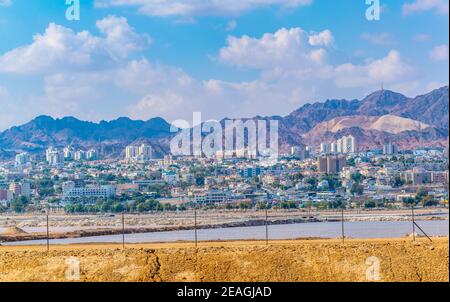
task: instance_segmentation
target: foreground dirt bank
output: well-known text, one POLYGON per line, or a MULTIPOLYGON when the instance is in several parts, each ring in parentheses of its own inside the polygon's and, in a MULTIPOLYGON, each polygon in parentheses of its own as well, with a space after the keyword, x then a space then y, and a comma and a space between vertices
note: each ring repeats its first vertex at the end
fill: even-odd
POLYGON ((52 247, 51 252, 46 252, 45 247, 8 247, 0 246, 0 281, 100 281, 360 281, 448 281, 449 255, 448 238, 434 238, 433 245, 422 238, 414 244, 408 239, 348 240, 344 245, 338 240, 303 240, 271 242, 269 246, 257 241, 219 242, 201 243, 197 249, 190 243, 152 244, 130 245, 123 251, 119 245, 81 245, 52 247))

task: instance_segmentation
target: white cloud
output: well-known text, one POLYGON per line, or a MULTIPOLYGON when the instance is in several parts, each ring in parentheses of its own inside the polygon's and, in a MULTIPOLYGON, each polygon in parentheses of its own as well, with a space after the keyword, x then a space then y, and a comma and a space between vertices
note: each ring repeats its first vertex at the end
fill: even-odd
POLYGON ((299 28, 287 29, 283 28, 274 33, 266 33, 260 39, 247 36, 243 36, 239 38, 230 36, 227 42, 228 45, 220 50, 220 60, 225 63, 239 67, 265 70, 284 67, 285 68, 299 68, 303 66, 309 66, 313 63, 324 60, 327 51, 317 46, 332 44, 333 38, 331 32, 327 30, 319 34, 310 34, 299 28))
POLYGON ((0 0, 0 7, 7 7, 12 5, 13 4, 12 0, 0 0))
POLYGON ((309 44, 313 46, 328 46, 334 43, 334 38, 330 30, 326 30, 318 34, 314 34, 309 36, 309 44))
POLYGON ((151 16, 159 16, 163 17, 170 16, 233 16, 241 14, 257 8, 273 6, 278 6, 288 8, 294 8, 311 4, 313 0, 229 0, 175 0, 171 1, 161 0, 95 0, 95 7, 133 6, 137 7, 140 13, 151 16))
POLYGON ((228 45, 220 51, 220 58, 222 62, 239 67, 250 68, 261 70, 263 79, 270 80, 284 78, 301 82, 307 79, 332 80, 340 87, 356 87, 373 84, 380 81, 391 82, 402 81, 413 72, 413 68, 402 59, 400 53, 394 50, 390 51, 386 57, 376 60, 368 60, 364 63, 355 65, 349 62, 335 65, 330 64, 327 56, 333 56, 333 49, 329 47, 314 47, 320 45, 330 46, 333 42, 333 35, 329 30, 317 35, 312 35, 299 28, 292 29, 282 29, 273 34, 266 34, 260 39, 244 36, 240 38, 228 37, 228 45))
POLYGON ((226 30, 227 31, 232 31, 236 29, 237 27, 237 21, 235 20, 231 20, 227 23, 226 30))
POLYGON ((448 83, 440 82, 430 82, 429 84, 428 82, 427 88, 426 86, 427 91, 431 91, 448 85, 448 83))
POLYGON ((391 33, 385 32, 381 32, 383 33, 363 33, 362 38, 364 40, 372 44, 377 45, 390 45, 395 44, 395 41, 391 33))
POLYGON ((409 15, 425 11, 429 11, 431 10, 436 12, 439 14, 449 15, 449 4, 448 0, 415 0, 414 2, 406 3, 403 6, 403 14, 405 15, 409 15))
POLYGON ((340 87, 359 87, 367 85, 372 86, 378 83, 379 84, 382 82, 392 84, 396 84, 407 81, 414 74, 414 68, 405 63, 401 57, 399 51, 391 50, 386 57, 359 65, 350 64, 350 63, 340 65, 336 67, 334 76, 336 84, 340 87))
POLYGON ((70 29, 53 23, 49 24, 44 34, 38 34, 34 36, 32 44, 14 49, 0 56, 0 73, 34 74, 47 73, 68 69, 72 70, 89 69, 95 69, 101 67, 107 67, 115 64, 119 61, 127 58, 129 54, 144 47, 148 42, 148 37, 139 35, 134 32, 133 28, 129 26, 126 19, 110 16, 97 22, 97 26, 104 37, 97 37, 86 31, 76 33, 70 29))
POLYGON ((430 54, 430 58, 433 60, 438 61, 448 61, 449 57, 449 46, 447 45, 439 45, 441 46, 437 46, 431 50, 430 54))
POLYGON ((158 116, 162 115, 166 116, 170 116, 171 112, 179 110, 185 101, 183 95, 176 94, 171 91, 166 91, 160 94, 147 94, 140 100, 135 104, 130 106, 128 111, 131 117, 135 119, 142 119, 144 120, 149 118, 149 116, 158 116))
POLYGON ((12 72, 43 74, 44 85, 42 96, 32 96, 25 106, 31 114, 49 114, 57 117, 71 115, 90 120, 110 119, 125 115, 135 118, 144 119, 160 116, 170 121, 182 118, 190 120, 194 111, 201 111, 205 119, 262 115, 287 114, 307 102, 324 100, 328 98, 361 96, 376 89, 383 80, 387 87, 405 87, 409 89, 413 70, 402 58, 399 52, 391 51, 386 57, 359 62, 336 62, 333 36, 331 32, 311 33, 298 28, 278 30, 274 33, 266 33, 261 38, 243 37, 229 37, 227 44, 220 50, 219 59, 222 63, 240 68, 251 68, 260 73, 254 80, 231 82, 213 78, 202 80, 196 79, 180 68, 154 63, 146 59, 133 60, 127 57, 141 44, 132 42, 142 36, 133 36, 134 31, 128 31, 122 18, 115 21, 106 19, 96 24, 105 37, 97 37, 87 32, 75 33, 66 28, 53 25, 55 33, 42 35, 31 44, 11 51, 14 55, 0 57, 12 72), (80 59, 72 62, 62 61, 62 53, 73 54, 81 50, 80 59), (119 44, 129 45, 123 52, 112 47, 119 44), (28 57, 34 57, 29 62, 33 67, 20 63, 28 57), (35 59, 37 49, 42 56, 43 64, 35 59), (48 59, 45 53, 51 54, 52 58, 48 59))
POLYGON ((418 34, 413 37, 413 39, 414 41, 419 42, 428 42, 432 40, 432 36, 428 34, 418 34))

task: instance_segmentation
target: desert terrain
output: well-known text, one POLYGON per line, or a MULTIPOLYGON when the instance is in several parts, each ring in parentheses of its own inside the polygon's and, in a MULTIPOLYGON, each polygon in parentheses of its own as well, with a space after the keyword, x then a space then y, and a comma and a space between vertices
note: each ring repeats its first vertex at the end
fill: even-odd
POLYGON ((349 239, 344 243, 337 239, 323 239, 270 241, 268 246, 262 241, 202 242, 196 247, 191 243, 187 242, 156 244, 140 244, 126 245, 124 250, 121 245, 105 244, 54 246, 48 252, 45 246, 0 247, 0 281, 55 281, 60 282, 77 281, 160 282, 183 281, 251 281, 290 281, 313 282, 349 281, 354 282, 431 282, 438 281, 449 282, 449 262, 448 237, 433 238, 433 243, 424 238, 419 238, 414 243, 411 238, 389 239, 349 239))

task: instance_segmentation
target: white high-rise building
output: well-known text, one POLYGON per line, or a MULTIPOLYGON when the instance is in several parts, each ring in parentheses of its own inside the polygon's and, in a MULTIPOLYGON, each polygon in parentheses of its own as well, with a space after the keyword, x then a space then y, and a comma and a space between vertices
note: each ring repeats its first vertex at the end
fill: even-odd
POLYGON ((388 144, 384 144, 383 149, 383 154, 386 155, 396 155, 398 153, 396 145, 392 143, 386 143, 388 144))
POLYGON ((138 154, 139 160, 145 160, 143 161, 151 160, 153 157, 153 151, 152 147, 148 145, 142 144, 138 149, 138 154))
POLYGON ((337 146, 336 142, 332 142, 334 143, 331 143, 330 148, 331 153, 337 153, 337 146))
POLYGON ((331 152, 331 149, 330 144, 324 143, 323 142, 320 146, 320 153, 325 154, 327 154, 331 152))
POLYGON ((347 154, 356 153, 358 152, 358 148, 357 141, 355 137, 351 135, 347 136, 345 136, 339 139, 334 143, 332 144, 330 149, 332 153, 338 153, 347 154))
POLYGON ((357 151, 357 145, 356 138, 351 135, 344 137, 343 138, 343 149, 342 153, 349 154, 358 152, 357 151))
POLYGON ((135 159, 138 154, 138 147, 134 146, 127 146, 125 150, 125 159, 130 160, 135 159))
POLYGON ((30 157, 28 153, 24 152, 24 153, 17 154, 15 158, 15 162, 16 166, 21 166, 25 165, 30 161, 30 157))
POLYGON ((153 151, 152 147, 148 145, 143 144, 139 146, 130 146, 126 147, 125 152, 125 158, 126 160, 130 160, 147 161, 152 159, 153 157, 153 151))
POLYGON ((52 147, 51 147, 46 150, 46 160, 49 165, 54 166, 64 163, 64 154, 57 149, 52 147))
POLYGON ((98 159, 98 155, 96 150, 92 149, 91 149, 87 151, 86 155, 86 159, 89 160, 94 160, 98 159))
POLYGON ((86 152, 82 150, 79 150, 74 153, 74 160, 77 161, 81 161, 86 159, 86 152))
POLYGON ((69 147, 64 148, 63 152, 65 160, 66 159, 73 159, 74 153, 74 151, 72 147, 71 146, 67 146, 69 147))

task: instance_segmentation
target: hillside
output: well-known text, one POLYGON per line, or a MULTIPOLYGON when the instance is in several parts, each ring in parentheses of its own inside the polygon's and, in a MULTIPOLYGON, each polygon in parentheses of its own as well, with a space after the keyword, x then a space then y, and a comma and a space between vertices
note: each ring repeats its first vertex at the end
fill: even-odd
POLYGON ((357 127, 367 131, 372 130, 386 132, 392 134, 399 134, 406 131, 421 131, 431 127, 431 126, 421 122, 392 115, 374 116, 368 116, 356 115, 354 116, 345 116, 336 118, 316 125, 312 130, 307 133, 307 135, 317 135, 327 131, 336 133, 344 129, 357 127))
MULTIPOLYGON (((361 100, 329 100, 312 104, 307 104, 285 117, 270 117, 279 121, 281 151, 287 151, 291 145, 308 144, 317 145, 324 142, 333 140, 345 134, 352 134, 358 138, 361 149, 380 148, 385 141, 395 141, 400 148, 413 148, 419 146, 444 146, 448 143, 449 125, 449 102, 448 85, 424 95, 411 98, 386 90, 377 91, 361 100)), ((158 157, 168 153, 170 140, 173 135, 170 131, 170 124, 161 118, 154 118, 147 121, 132 120, 124 117, 111 121, 102 121, 98 123, 84 121, 71 117, 57 119, 47 116, 39 116, 26 124, 8 129, 0 134, 0 159, 11 158, 17 152, 25 151, 34 153, 41 152, 50 146, 61 147, 69 145, 79 148, 96 148, 103 156, 116 157, 121 156, 124 148, 127 144, 146 142, 153 146, 158 157)))

